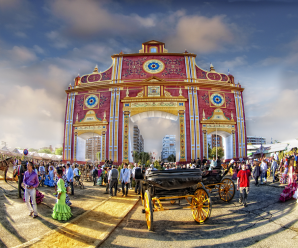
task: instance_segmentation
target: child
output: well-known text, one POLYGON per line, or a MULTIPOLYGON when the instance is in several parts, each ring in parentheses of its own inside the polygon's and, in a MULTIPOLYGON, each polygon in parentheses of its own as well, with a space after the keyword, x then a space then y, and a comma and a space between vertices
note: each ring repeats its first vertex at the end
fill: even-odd
POLYGON ((69 219, 72 215, 70 207, 65 203, 66 196, 66 192, 65 183, 63 179, 62 178, 63 172, 62 170, 58 170, 57 174, 59 179, 57 183, 57 191, 58 195, 57 198, 57 202, 54 207, 53 209, 53 213, 52 215, 53 219, 63 220, 65 221, 69 219))

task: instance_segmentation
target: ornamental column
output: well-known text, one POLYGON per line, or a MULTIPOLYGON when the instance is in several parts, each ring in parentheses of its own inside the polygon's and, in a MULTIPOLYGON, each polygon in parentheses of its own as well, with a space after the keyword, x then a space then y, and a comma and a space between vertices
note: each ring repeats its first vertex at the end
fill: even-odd
POLYGON ((124 122, 123 139, 123 161, 124 163, 128 163, 129 161, 129 122, 130 112, 128 111, 124 111, 124 122))
POLYGON ((208 158, 208 152, 207 137, 207 130, 204 130, 203 133, 203 141, 204 151, 204 155, 206 158, 207 160, 208 158))
POLYGON ((235 131, 232 131, 233 139, 233 158, 236 158, 236 138, 235 131))
POLYGON ((185 150, 185 118, 184 110, 179 110, 178 115, 179 113, 179 119, 180 135, 180 162, 182 162, 186 161, 185 150))
POLYGON ((106 145, 105 147, 106 141, 106 132, 104 131, 102 131, 102 136, 101 141, 102 139, 101 150, 101 158, 102 158, 101 162, 105 162, 106 158, 106 145))
POLYGON ((74 151, 73 149, 73 155, 74 159, 72 160, 77 161, 76 157, 77 153, 77 134, 79 133, 75 132, 74 135, 74 149, 73 147, 74 151))

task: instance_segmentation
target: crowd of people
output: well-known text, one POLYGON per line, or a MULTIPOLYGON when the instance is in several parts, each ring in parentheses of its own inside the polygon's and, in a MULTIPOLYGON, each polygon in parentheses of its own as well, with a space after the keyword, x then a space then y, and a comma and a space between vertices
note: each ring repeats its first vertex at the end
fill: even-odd
MULTIPOLYGON (((208 161, 206 158, 194 160, 190 164, 164 163, 158 166, 160 170, 189 169, 200 169, 207 171, 223 168, 232 170, 232 179, 237 180, 237 188, 240 192, 240 197, 239 201, 243 206, 247 206, 247 198, 249 191, 251 178, 253 178, 256 186, 268 183, 269 177, 272 174, 272 182, 279 182, 282 184, 287 184, 280 196, 280 201, 285 201, 294 197, 298 200, 298 191, 296 170, 298 163, 298 156, 295 152, 292 156, 286 156, 280 159, 275 152, 272 157, 261 157, 258 159, 235 161, 233 159, 226 163, 219 158, 208 161)), ((14 167, 14 177, 18 177, 18 185, 19 197, 22 198, 22 191, 24 191, 24 200, 29 211, 29 215, 35 218, 38 216, 37 205, 43 201, 44 195, 37 188, 41 186, 53 187, 57 201, 53 209, 52 218, 59 220, 68 220, 71 216, 71 211, 70 207, 71 203, 69 195, 74 195, 74 181, 79 181, 82 174, 81 167, 75 164, 47 163, 43 162, 39 163, 27 162, 16 159, 14 167)), ((83 168, 85 175, 90 177, 93 181, 94 186, 98 185, 106 188, 105 193, 113 197, 122 191, 122 197, 127 197, 134 184, 134 194, 141 194, 141 180, 145 178, 152 170, 157 170, 152 163, 149 167, 142 166, 136 163, 130 164, 126 163, 122 166, 115 166, 111 160, 106 160, 104 165, 85 165, 83 168)))
POLYGON ((37 190, 38 187, 46 185, 49 187, 54 187, 54 194, 57 198, 57 202, 54 206, 52 216, 54 219, 67 221, 72 215, 70 207, 71 203, 69 197, 69 185, 71 188, 71 194, 74 195, 73 183, 73 179, 74 175, 72 167, 68 162, 65 167, 61 164, 57 164, 51 163, 46 164, 42 162, 38 164, 34 164, 31 160, 30 162, 18 160, 16 158, 14 168, 14 177, 17 177, 19 197, 22 198, 22 190, 24 193, 24 200, 26 204, 29 211, 29 216, 34 218, 38 217, 37 204, 41 203, 44 197, 44 196, 41 192, 37 190))

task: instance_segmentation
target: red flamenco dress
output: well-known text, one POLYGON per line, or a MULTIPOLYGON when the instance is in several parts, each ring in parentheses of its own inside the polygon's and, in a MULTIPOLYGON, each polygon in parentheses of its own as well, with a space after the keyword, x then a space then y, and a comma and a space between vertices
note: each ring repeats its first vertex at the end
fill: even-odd
POLYGON ((298 187, 296 182, 297 178, 296 175, 293 171, 293 167, 291 165, 288 179, 288 184, 283 191, 280 196, 279 200, 283 202, 292 198, 294 194, 298 187))

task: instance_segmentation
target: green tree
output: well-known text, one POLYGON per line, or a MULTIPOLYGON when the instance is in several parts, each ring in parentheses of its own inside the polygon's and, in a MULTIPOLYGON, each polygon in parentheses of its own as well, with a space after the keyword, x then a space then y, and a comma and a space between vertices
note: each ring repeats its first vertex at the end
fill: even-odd
POLYGON ((212 155, 211 157, 212 150, 210 145, 208 142, 208 158, 212 158, 212 155))
POLYGON ((101 157, 101 152, 97 152, 96 155, 97 161, 100 161, 101 157))
POLYGON ((136 163, 138 163, 140 159, 140 155, 139 152, 135 151, 133 151, 133 161, 136 163))
POLYGON ((30 152, 38 152, 38 149, 30 148, 27 150, 30 152))
POLYGON ((145 152, 140 152, 142 153, 139 153, 141 164, 146 164, 146 161, 149 160, 150 160, 150 156, 149 153, 145 152))
POLYGON ((62 147, 60 148, 56 148, 55 153, 55 155, 62 155, 63 148, 62 147))
POLYGON ((52 154, 51 150, 47 148, 43 149, 41 149, 37 152, 40 153, 52 154))
MULTIPOLYGON (((217 156, 221 158, 224 157, 224 151, 222 147, 217 147, 217 156)), ((211 152, 211 156, 208 157, 212 158, 215 157, 217 160, 216 155, 216 147, 213 147, 211 152)))
POLYGON ((169 155, 167 159, 169 163, 170 162, 176 162, 176 156, 174 154, 170 154, 172 155, 169 155))

